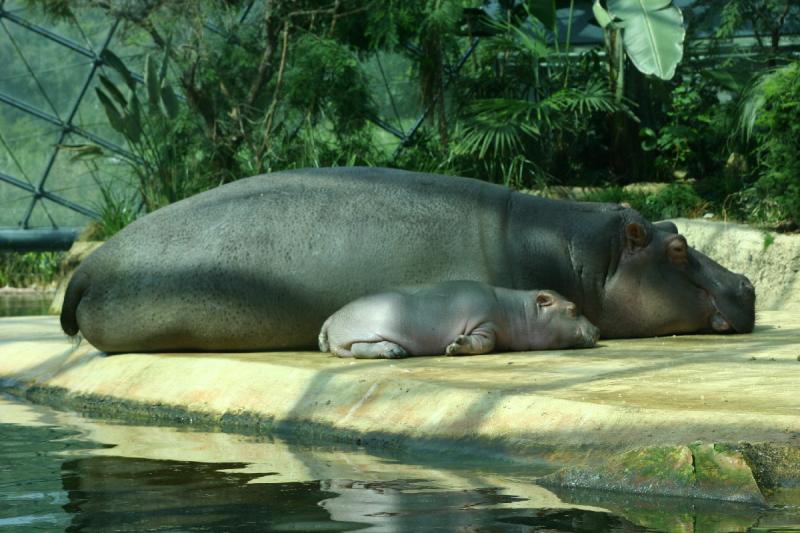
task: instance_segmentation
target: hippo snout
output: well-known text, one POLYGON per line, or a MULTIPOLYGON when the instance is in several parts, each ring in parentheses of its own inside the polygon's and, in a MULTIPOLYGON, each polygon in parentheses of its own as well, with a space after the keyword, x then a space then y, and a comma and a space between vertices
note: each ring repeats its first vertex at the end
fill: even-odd
POLYGON ((748 333, 753 330, 755 322, 755 288, 745 276, 737 276, 741 278, 726 292, 721 292, 713 298, 714 312, 711 317, 710 324, 711 329, 718 333, 748 333))
POLYGON ((756 295, 754 286, 747 277, 743 275, 739 275, 739 281, 737 293, 734 300, 738 302, 738 309, 734 308, 737 312, 728 317, 734 330, 739 333, 748 333, 753 330, 755 322, 755 305, 756 295))
POLYGON ((755 298, 755 289, 751 282, 746 276, 742 275, 740 280, 740 284, 739 288, 741 296, 754 300, 755 298))

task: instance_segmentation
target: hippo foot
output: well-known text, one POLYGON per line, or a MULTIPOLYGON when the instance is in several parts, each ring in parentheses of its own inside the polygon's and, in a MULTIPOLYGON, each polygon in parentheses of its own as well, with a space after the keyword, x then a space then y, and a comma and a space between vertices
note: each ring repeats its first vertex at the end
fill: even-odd
POLYGON ((466 342, 466 336, 460 334, 454 341, 447 346, 445 351, 445 355, 450 356, 460 355, 463 349, 466 342))
POLYGON ((486 354, 492 352, 495 346, 495 336, 489 326, 480 326, 468 335, 459 335, 446 347, 445 354, 449 356, 486 354))
POLYGON ((475 350, 472 342, 470 336, 464 335, 459 335, 455 340, 446 347, 445 355, 449 356, 470 355, 477 353, 475 350))
POLYGON ((354 343, 350 350, 354 358, 371 359, 381 358, 392 359, 402 358, 409 355, 404 348, 398 345, 389 341, 380 341, 382 342, 368 343, 364 342, 360 343, 354 343))

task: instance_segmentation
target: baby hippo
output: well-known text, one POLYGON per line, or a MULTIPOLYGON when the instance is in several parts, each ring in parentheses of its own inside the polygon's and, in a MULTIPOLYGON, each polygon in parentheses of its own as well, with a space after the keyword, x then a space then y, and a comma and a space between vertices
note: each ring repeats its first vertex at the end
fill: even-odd
POLYGON ((320 351, 329 351, 340 357, 371 358, 398 358, 423 355, 468 355, 489 353, 493 351, 519 351, 594 346, 600 331, 584 317, 577 315, 575 305, 556 292, 545 290, 522 291, 496 287, 473 281, 449 281, 436 284, 392 290, 363 297, 347 304, 326 320, 319 335, 320 351))

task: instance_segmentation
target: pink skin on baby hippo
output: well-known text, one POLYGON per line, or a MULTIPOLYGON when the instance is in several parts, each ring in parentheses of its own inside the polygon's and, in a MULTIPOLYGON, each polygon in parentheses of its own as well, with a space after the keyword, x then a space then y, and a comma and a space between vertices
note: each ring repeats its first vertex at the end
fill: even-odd
POLYGON ((329 351, 340 357, 371 358, 395 358, 424 355, 470 355, 504 351, 520 351, 594 346, 599 335, 598 329, 582 316, 578 316, 575 305, 555 292, 546 290, 523 291, 496 287, 473 281, 450 281, 441 283, 387 291, 362 297, 344 306, 325 321, 319 336, 320 351, 329 351))

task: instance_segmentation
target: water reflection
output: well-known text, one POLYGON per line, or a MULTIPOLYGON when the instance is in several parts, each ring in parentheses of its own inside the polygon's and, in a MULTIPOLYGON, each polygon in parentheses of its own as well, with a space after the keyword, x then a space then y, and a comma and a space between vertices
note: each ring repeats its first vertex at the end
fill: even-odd
POLYGON ((335 494, 321 490, 319 482, 269 483, 247 484, 255 475, 223 472, 219 469, 244 466, 235 464, 212 464, 113 457, 90 457, 65 462, 62 467, 63 486, 69 498, 63 508, 74 517, 68 531, 103 532, 111 531, 174 530, 310 530, 343 531, 363 528, 359 523, 332 524, 328 512, 316 503, 335 494))
POLYGON ((0 527, 18 531, 225 531, 246 530, 269 531, 548 531, 583 532, 624 531, 745 531, 758 524, 789 529, 800 523, 797 507, 789 501, 784 508, 763 509, 676 499, 647 499, 626 495, 569 491, 557 494, 536 485, 517 467, 500 471, 492 465, 462 467, 402 462, 390 457, 379 458, 357 449, 289 445, 278 440, 263 440, 235 435, 95 422, 78 416, 0 399, 0 527))
POLYGON ((10 289, 0 287, 0 317, 25 316, 47 315, 53 297, 52 291, 29 291, 10 289))
POLYGON ((456 491, 439 489, 422 480, 400 480, 392 482, 369 483, 347 480, 330 480, 322 483, 322 487, 338 495, 320 502, 321 506, 328 510, 333 521, 368 522, 372 531, 402 532, 415 531, 568 531, 573 532, 646 531, 624 519, 614 516, 607 512, 582 509, 536 509, 528 507, 507 508, 504 504, 523 501, 529 507, 533 503, 524 498, 502 494, 502 489, 497 487, 456 491))
POLYGON ((372 482, 333 480, 281 483, 248 483, 256 477, 252 474, 220 471, 243 465, 229 464, 211 464, 112 457, 90 457, 65 462, 62 468, 63 485, 69 501, 63 508, 74 517, 67 531, 82 531, 199 530, 350 531, 365 529, 390 532, 427 531, 529 531, 544 527, 551 531, 645 531, 627 521, 604 512, 587 510, 505 509, 499 505, 522 499, 502 494, 498 488, 451 490, 433 485, 425 480, 403 480, 372 482))

